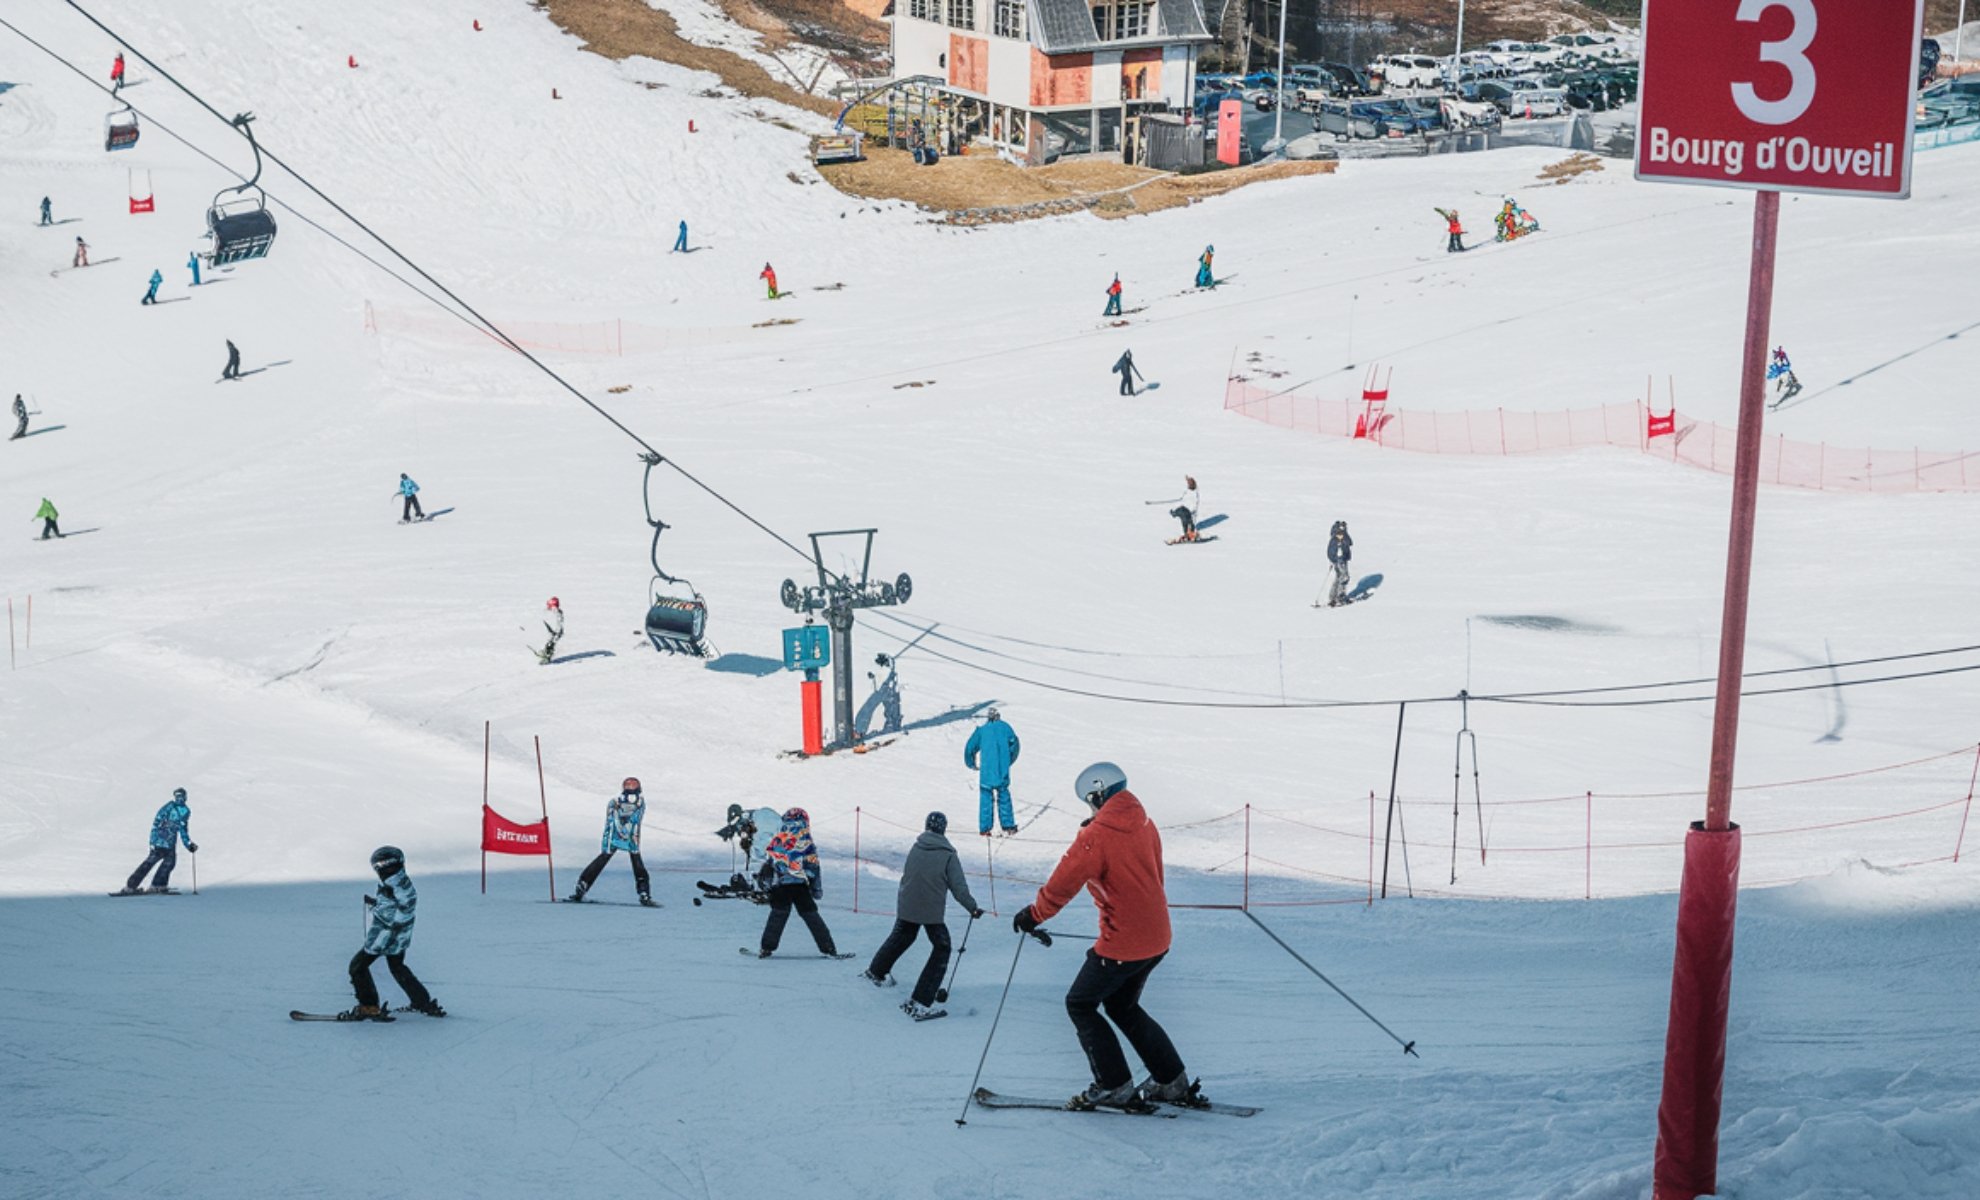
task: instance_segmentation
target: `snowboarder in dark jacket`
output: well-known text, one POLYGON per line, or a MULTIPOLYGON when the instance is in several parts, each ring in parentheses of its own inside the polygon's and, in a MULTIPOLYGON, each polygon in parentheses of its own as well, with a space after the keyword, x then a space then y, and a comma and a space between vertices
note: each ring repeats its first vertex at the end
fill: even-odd
POLYGON ((1328 607, 1339 607, 1349 602, 1348 593, 1352 542, 1344 520, 1337 520, 1333 525, 1326 553, 1332 569, 1332 581, 1330 586, 1328 607))
POLYGON ((1124 351, 1111 370, 1121 377, 1120 390, 1119 394, 1125 396, 1133 396, 1137 394, 1133 381, 1139 374, 1130 351, 1124 351))
POLYGON ((197 846, 189 838, 189 809, 185 788, 174 789, 172 798, 155 815, 149 841, 150 849, 147 857, 128 879, 123 890, 124 894, 134 894, 144 891, 144 880, 156 864, 157 870, 149 891, 160 894, 168 891, 171 872, 175 868, 177 844, 182 841, 188 852, 196 854, 197 846))
POLYGON ((21 395, 17 393, 12 403, 12 410, 17 422, 17 427, 9 440, 17 440, 26 436, 28 425, 28 411, 21 395))
POLYGON ((862 976, 876 986, 889 986, 891 968, 922 932, 926 934, 932 951, 908 1000, 901 1005, 902 1010, 917 1020, 943 1015, 946 1010, 935 1008, 938 989, 950 959, 951 941, 945 918, 947 897, 952 894, 974 920, 983 915, 969 891, 957 852, 946 837, 947 817, 941 812, 930 812, 925 821, 925 828, 907 855, 898 890, 895 925, 862 976))
POLYGON ((40 225, 48 226, 53 224, 52 215, 52 203, 49 197, 43 196, 40 207, 40 225))
POLYGON ((414 928, 417 893, 405 870, 403 852, 394 846, 383 846, 375 850, 369 861, 379 880, 376 897, 367 893, 363 900, 370 912, 370 923, 362 946, 350 962, 349 973, 357 1004, 342 1016, 347 1020, 390 1019, 371 975, 371 967, 380 956, 386 959, 390 973, 408 997, 409 1009, 438 1018, 447 1014, 404 962, 414 928))
POLYGON ((615 853, 622 850, 628 852, 639 902, 644 906, 658 907, 650 896, 650 878, 640 853, 640 829, 645 807, 640 781, 635 777, 627 777, 622 783, 622 792, 609 802, 600 853, 583 871, 570 902, 583 902, 586 894, 615 853))
POLYGON ((227 363, 223 371, 222 379, 233 379, 239 377, 240 369, 240 352, 232 341, 227 339, 226 344, 228 355, 227 363))

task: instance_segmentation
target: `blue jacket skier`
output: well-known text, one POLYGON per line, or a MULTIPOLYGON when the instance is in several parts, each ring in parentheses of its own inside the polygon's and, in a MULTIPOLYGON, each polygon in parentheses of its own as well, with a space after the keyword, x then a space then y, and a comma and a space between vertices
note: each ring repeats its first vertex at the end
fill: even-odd
POLYGON ((404 868, 404 853, 394 846, 382 846, 371 855, 370 864, 379 880, 376 896, 368 894, 363 899, 370 912, 370 923, 362 946, 350 962, 349 974, 358 1003, 341 1017, 350 1020, 392 1020, 382 1004, 371 974, 372 963, 384 956, 392 976, 406 994, 411 1009, 438 1018, 447 1014, 403 961, 411 943, 418 895, 404 868))
POLYGON ((146 890, 142 885, 148 873, 157 865, 157 871, 149 890, 153 893, 166 893, 169 889, 170 875, 176 864, 176 845, 181 842, 189 853, 196 853, 198 847, 189 838, 189 808, 186 789, 180 788, 174 790, 171 800, 161 807, 155 816, 149 840, 149 855, 128 879, 122 894, 133 894, 146 890))
POLYGON ((1206 245, 1205 250, 1199 258, 1198 267, 1195 284, 1196 288, 1211 288, 1215 286, 1216 282, 1213 271, 1214 245, 1206 245))
POLYGON ((192 285, 196 287, 201 285, 201 272, 198 252, 194 251, 189 254, 188 266, 192 274, 192 285))
POLYGON ((149 289, 141 301, 143 305, 155 304, 157 292, 163 281, 162 273, 155 268, 149 279, 149 289))
POLYGON ((424 514, 417 496, 420 487, 403 472, 399 478, 398 492, 403 498, 401 523, 408 523, 416 517, 423 520, 424 514))
POLYGON ((980 792, 979 831, 982 836, 991 836, 993 809, 1004 834, 1011 835, 1019 831, 1013 815, 1010 788, 1011 768, 1020 755, 1020 742, 1013 729, 1003 721, 999 710, 994 707, 987 710, 985 723, 972 732, 964 751, 964 766, 978 771, 980 792))
POLYGON ((52 225, 52 203, 49 197, 43 196, 40 205, 40 225, 45 226, 52 225))
POLYGON ((678 237, 672 249, 676 252, 686 252, 688 248, 688 228, 686 220, 682 220, 679 224, 678 237))
POLYGON ((608 803, 600 854, 583 870, 570 902, 583 902, 586 894, 615 853, 623 850, 629 853, 639 903, 649 907, 659 907, 650 897, 650 878, 640 853, 640 827, 646 809, 640 781, 634 776, 623 780, 621 793, 608 803))
POLYGON ((794 806, 783 813, 778 833, 773 836, 764 852, 765 862, 756 875, 759 883, 767 889, 770 911, 760 942, 758 957, 767 958, 777 949, 793 907, 797 910, 813 937, 820 954, 838 957, 832 934, 818 912, 816 901, 822 897, 822 877, 818 853, 810 832, 808 812, 794 806))

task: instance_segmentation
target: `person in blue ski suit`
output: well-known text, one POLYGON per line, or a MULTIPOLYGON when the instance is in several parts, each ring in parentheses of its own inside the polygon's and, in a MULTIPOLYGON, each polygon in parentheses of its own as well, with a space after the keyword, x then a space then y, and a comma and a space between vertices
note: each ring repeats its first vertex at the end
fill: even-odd
POLYGON ((1199 258, 1198 268, 1195 284, 1196 288, 1210 288, 1215 286, 1216 282, 1213 271, 1214 245, 1207 245, 1205 250, 1199 258))
POLYGON ((134 893, 144 890, 143 883, 155 864, 157 871, 149 891, 161 893, 167 891, 171 873, 176 864, 176 844, 182 841, 188 852, 196 854, 197 847, 189 837, 189 808, 185 788, 174 789, 171 800, 157 811, 150 835, 148 856, 127 881, 123 892, 134 893))
POLYGON ((964 765, 978 771, 980 792, 979 831, 982 836, 991 836, 994 805, 999 825, 1007 836, 1018 831, 1013 814, 1010 787, 1011 769, 1021 753, 1019 739, 1010 726, 1002 720, 999 710, 993 706, 986 712, 986 722, 972 733, 965 746, 964 765))
POLYGON ((622 850, 629 853, 639 902, 644 906, 658 907, 650 896, 650 878, 640 853, 640 829, 645 807, 640 781, 635 777, 627 777, 622 783, 622 792, 608 803, 600 853, 582 872, 570 902, 583 902, 586 894, 615 853, 622 850))
POLYGON ((686 252, 688 248, 688 228, 686 220, 682 220, 679 224, 678 237, 672 249, 676 252, 686 252))
POLYGON ((194 251, 189 254, 188 266, 192 274, 192 285, 196 287, 201 285, 201 273, 198 251, 194 251))
POLYGON ((819 953, 837 957, 834 938, 818 911, 816 902, 822 897, 822 877, 818 853, 810 832, 808 812, 795 806, 783 812, 780 827, 764 850, 764 863, 757 871, 757 881, 767 892, 770 911, 760 942, 759 957, 769 958, 777 949, 791 912, 794 907, 813 936, 819 953))
POLYGON ((392 976, 406 994, 411 1010, 442 1018, 446 1013, 404 962, 412 937, 418 895, 404 868, 404 853, 394 846, 382 846, 371 855, 371 865, 380 880, 376 896, 366 894, 363 900, 370 913, 370 923, 362 945, 351 961, 348 971, 358 1004, 344 1015, 348 1019, 378 1019, 387 1017, 371 973, 372 963, 384 956, 392 976))
POLYGON ((149 289, 141 301, 141 305, 150 305, 155 303, 157 292, 163 281, 162 273, 155 268, 149 279, 149 289))
POLYGON ((52 215, 52 203, 50 198, 45 196, 41 201, 40 210, 40 225, 48 226, 53 224, 52 215))
POLYGON ((417 496, 420 487, 405 474, 401 473, 398 490, 403 499, 401 523, 408 523, 416 517, 423 520, 424 514, 417 496))

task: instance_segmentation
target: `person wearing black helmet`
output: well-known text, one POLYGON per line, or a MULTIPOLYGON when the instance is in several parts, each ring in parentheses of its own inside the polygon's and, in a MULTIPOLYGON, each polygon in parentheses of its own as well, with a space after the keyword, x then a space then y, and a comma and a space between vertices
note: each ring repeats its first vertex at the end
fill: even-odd
POLYGON ((878 988, 893 984, 889 971, 924 931, 932 950, 909 999, 899 1007, 914 1020, 925 1020, 946 1015, 946 1010, 934 1007, 941 981, 951 956, 951 941, 945 918, 947 899, 952 894, 973 921, 983 914, 970 892, 955 847, 946 839, 947 817, 941 812, 928 813, 923 830, 906 856, 899 885, 894 927, 861 977, 878 988))
POLYGON ((1333 525, 1327 549, 1327 554, 1332 573, 1328 603, 1328 607, 1340 607, 1350 602, 1349 585, 1349 568, 1353 543, 1344 520, 1337 520, 1333 525))
POLYGON ((363 899, 370 912, 370 924, 362 946, 350 962, 349 974, 356 996, 356 1006, 339 1016, 346 1020, 393 1020, 382 1003, 370 970, 377 958, 385 958, 392 977, 406 993, 409 1009, 434 1017, 446 1017, 446 1013, 404 962, 414 927, 417 893, 405 870, 403 852, 394 846, 381 846, 371 855, 370 864, 379 879, 376 897, 368 894, 363 899))
POLYGON ((640 853, 640 829, 645 807, 640 781, 635 777, 627 777, 618 796, 609 801, 599 855, 585 868, 569 901, 575 903, 584 902, 586 894, 615 853, 621 850, 628 852, 639 902, 646 907, 660 907, 650 896, 650 878, 640 853))
POLYGON ((757 872, 757 882, 767 893, 770 910, 756 955, 767 959, 778 949, 784 929, 794 907, 811 933, 820 954, 834 958, 851 957, 838 951, 832 935, 817 908, 817 901, 822 898, 822 876, 818 852, 811 835, 807 811, 795 806, 783 812, 779 829, 764 851, 764 862, 757 872))
POLYGON ((188 852, 196 854, 197 846, 191 842, 189 834, 189 807, 185 788, 176 788, 170 800, 157 811, 150 836, 148 856, 132 874, 120 894, 130 895, 147 892, 143 882, 155 864, 157 869, 148 893, 169 894, 170 876, 176 864, 177 844, 182 841, 188 852))

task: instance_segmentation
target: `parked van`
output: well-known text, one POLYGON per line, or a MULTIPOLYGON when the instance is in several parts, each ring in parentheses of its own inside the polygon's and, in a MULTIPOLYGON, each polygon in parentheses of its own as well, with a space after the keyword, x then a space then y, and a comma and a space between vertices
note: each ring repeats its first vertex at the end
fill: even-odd
POLYGON ((1389 55, 1375 60, 1368 65, 1369 73, 1380 72, 1389 87, 1436 87, 1443 76, 1443 66, 1439 59, 1428 56, 1412 55, 1389 55))
POLYGON ((1510 116, 1518 117, 1547 117, 1563 115, 1569 112, 1570 107, 1565 90, 1560 88, 1529 88, 1514 91, 1503 105, 1510 116))

